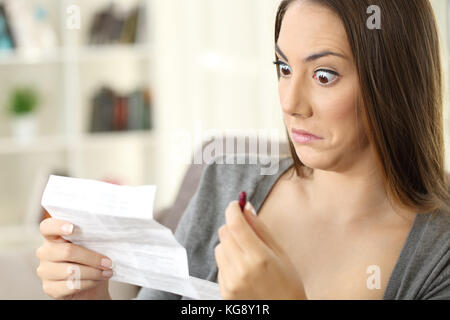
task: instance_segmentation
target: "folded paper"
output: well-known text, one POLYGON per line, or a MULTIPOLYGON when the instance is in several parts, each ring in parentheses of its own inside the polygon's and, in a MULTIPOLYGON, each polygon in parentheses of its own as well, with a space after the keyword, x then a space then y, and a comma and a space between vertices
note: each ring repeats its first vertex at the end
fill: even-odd
POLYGON ((176 239, 171 230, 160 224, 153 219, 153 211, 156 189, 155 185, 133 187, 129 186, 120 186, 98 181, 51 175, 44 191, 41 204, 50 214, 54 218, 70 222, 75 226, 72 234, 63 238, 73 243, 102 254, 110 258, 113 263, 114 274, 111 280, 129 283, 140 286, 170 292, 195 299, 215 300, 221 299, 219 287, 216 283, 193 277, 189 275, 188 261, 186 250, 176 239))

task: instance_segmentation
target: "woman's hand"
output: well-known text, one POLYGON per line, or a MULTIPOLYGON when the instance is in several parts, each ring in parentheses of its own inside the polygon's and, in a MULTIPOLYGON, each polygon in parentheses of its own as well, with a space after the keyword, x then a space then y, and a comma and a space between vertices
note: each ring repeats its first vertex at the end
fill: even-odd
POLYGON ((306 299, 303 284, 292 262, 268 231, 266 227, 257 217, 252 206, 248 201, 243 214, 237 201, 232 201, 226 209, 226 224, 219 229, 220 244, 215 247, 215 255, 218 268, 218 280, 221 293, 223 299, 306 299))
POLYGON ((42 221, 40 225, 40 230, 45 239, 43 245, 37 249, 36 255, 40 261, 40 264, 36 271, 38 276, 41 278, 44 292, 51 297, 57 299, 111 299, 108 290, 108 279, 113 275, 111 260, 100 254, 69 242, 61 237, 63 235, 70 235, 73 231, 73 225, 64 221, 49 218, 42 221))

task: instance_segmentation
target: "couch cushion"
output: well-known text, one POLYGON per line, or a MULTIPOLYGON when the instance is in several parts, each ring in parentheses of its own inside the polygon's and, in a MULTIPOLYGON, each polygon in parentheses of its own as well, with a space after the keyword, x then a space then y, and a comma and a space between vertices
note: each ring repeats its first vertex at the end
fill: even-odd
MULTIPOLYGON (((195 193, 199 184, 203 170, 206 165, 205 163, 201 164, 194 164, 192 160, 183 179, 179 190, 172 207, 168 208, 160 215, 159 222, 169 228, 174 232, 179 221, 189 202, 195 193)), ((279 153, 281 157, 283 156, 290 155, 289 144, 281 141, 279 144, 279 153)), ((213 138, 203 143, 201 150, 202 154, 206 146, 213 142, 213 138)), ((247 153, 249 149, 249 140, 247 137, 245 145, 246 151, 247 153)), ((268 142, 268 154, 271 155, 271 144, 268 142)), ((237 150, 237 139, 234 139, 234 150, 237 150)), ((197 153, 201 151, 198 149, 197 153)))

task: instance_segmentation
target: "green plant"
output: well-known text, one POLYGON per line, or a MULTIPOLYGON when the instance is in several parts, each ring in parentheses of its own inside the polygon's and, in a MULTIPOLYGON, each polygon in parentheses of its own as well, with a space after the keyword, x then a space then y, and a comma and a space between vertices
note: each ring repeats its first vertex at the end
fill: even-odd
POLYGON ((25 115, 31 113, 35 111, 39 102, 39 98, 37 92, 33 88, 27 87, 23 87, 21 88, 17 88, 12 91, 9 102, 8 107, 10 113, 16 116, 20 116, 25 115))

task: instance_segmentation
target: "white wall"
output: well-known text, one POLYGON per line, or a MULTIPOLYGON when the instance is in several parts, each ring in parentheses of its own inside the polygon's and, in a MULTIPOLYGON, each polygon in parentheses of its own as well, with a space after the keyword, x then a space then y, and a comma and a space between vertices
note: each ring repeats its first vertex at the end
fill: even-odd
POLYGON ((450 26, 448 21, 450 14, 450 0, 430 0, 434 8, 440 29, 442 46, 442 50, 443 64, 445 75, 444 77, 445 81, 446 94, 444 108, 444 123, 445 127, 446 149, 446 168, 450 173, 450 84, 449 79, 450 71, 449 66, 450 60, 449 51, 449 30, 450 26))
POLYGON ((435 11, 436 17, 438 21, 440 32, 441 39, 442 59, 444 74, 446 93, 444 105, 444 128, 445 132, 446 154, 446 170, 450 172, 450 98, 449 65, 449 30, 450 26, 448 21, 450 13, 450 7, 449 9, 450 0, 430 0, 435 11))
POLYGON ((192 143, 196 120, 200 121, 204 130, 211 128, 222 130, 236 128, 266 129, 271 128, 279 129, 283 138, 281 111, 278 103, 276 74, 273 64, 273 32, 276 9, 279 0, 193 0, 189 1, 177 0, 153 2, 154 28, 158 30, 155 34, 155 58, 158 62, 155 66, 155 89, 157 104, 163 107, 158 110, 156 123, 167 141, 160 147, 161 159, 160 188, 164 203, 170 204, 186 167, 173 155, 180 147, 170 139, 175 129, 184 128, 191 133, 192 143))

